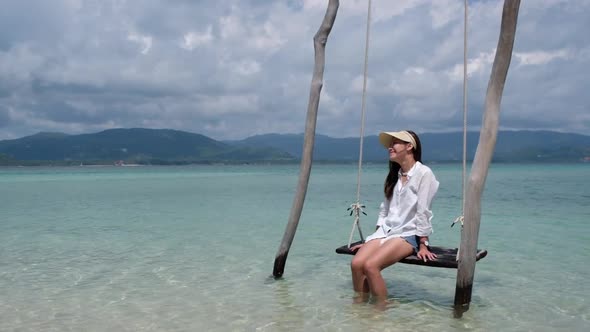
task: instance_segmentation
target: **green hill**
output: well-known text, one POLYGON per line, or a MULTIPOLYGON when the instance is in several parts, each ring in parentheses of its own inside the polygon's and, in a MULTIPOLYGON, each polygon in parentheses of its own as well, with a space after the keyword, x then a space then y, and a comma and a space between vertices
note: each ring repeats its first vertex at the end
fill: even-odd
MULTIPOLYGON (((254 136, 238 141, 218 141, 203 135, 176 130, 135 128, 131 129, 113 129, 91 134, 72 135, 44 132, 18 139, 0 141, 0 165, 48 165, 111 164, 121 161, 125 163, 148 164, 231 163, 270 162, 276 163, 295 162, 300 158, 303 142, 303 134, 270 134, 254 136)), ((590 159, 590 136, 544 131, 500 131, 498 137, 494 157, 495 162, 577 162, 590 159)), ((423 146, 423 160, 427 162, 454 162, 462 160, 462 132, 448 133, 425 133, 420 135, 423 146)), ((359 138, 334 138, 317 134, 314 149, 314 161, 350 162, 358 160, 359 138)), ((381 162, 387 159, 387 152, 378 142, 378 136, 367 136, 364 141, 363 160, 381 162)), ((469 132, 468 137, 468 159, 472 161, 479 138, 479 132, 469 132)))
POLYGON ((152 164, 180 164, 206 162, 244 162, 266 160, 292 160, 293 156, 273 148, 259 148, 255 147, 246 149, 240 148, 217 141, 202 135, 175 130, 133 128, 135 129, 113 129, 91 134, 69 135, 58 133, 40 133, 18 139, 0 141, 0 153, 5 160, 25 161, 29 164, 42 164, 49 160, 66 164, 75 164, 79 162, 103 164, 111 164, 116 161, 123 161, 127 163, 152 164))
MULTIPOLYGON (((590 136, 576 134, 545 131, 499 131, 494 156, 494 161, 501 162, 574 162, 582 160, 590 155, 590 136)), ((463 133, 459 132, 450 133, 429 133, 419 134, 423 148, 423 160, 440 162, 455 161, 461 161, 463 152, 463 133)), ((359 138, 333 138, 321 135, 316 135, 314 147, 314 160, 323 161, 351 161, 358 160, 359 150, 359 138)), ((231 141, 227 143, 255 146, 271 147, 281 149, 300 159, 303 143, 303 134, 289 134, 285 135, 273 134, 267 134, 250 137, 240 141, 231 141)), ((382 161, 387 157, 387 153, 378 141, 378 136, 365 136, 363 150, 363 161, 382 161)), ((479 132, 469 132, 467 136, 467 155, 469 160, 473 160, 479 139, 479 132)))

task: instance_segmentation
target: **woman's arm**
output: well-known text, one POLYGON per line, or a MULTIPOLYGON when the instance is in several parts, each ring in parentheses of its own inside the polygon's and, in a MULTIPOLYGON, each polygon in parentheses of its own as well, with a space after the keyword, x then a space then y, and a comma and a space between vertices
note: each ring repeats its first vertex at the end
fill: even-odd
POLYGON ((378 218, 376 225, 376 229, 377 228, 381 226, 385 223, 385 220, 388 215, 390 204, 390 199, 386 198, 381 204, 380 206, 378 218))
POLYGON ((428 170, 421 179, 418 190, 416 217, 416 235, 420 237, 428 237, 432 232, 431 220, 433 215, 431 209, 431 205, 434 197, 439 187, 439 183, 436 179, 432 171, 428 170))
POLYGON ((431 220, 433 215, 431 209, 431 205, 434 197, 439 187, 439 183, 432 172, 429 170, 422 177, 418 190, 418 195, 416 219, 416 223, 417 235, 419 239, 417 258, 425 261, 436 259, 437 255, 431 252, 430 251, 428 240, 428 236, 432 233, 432 227, 431 220))

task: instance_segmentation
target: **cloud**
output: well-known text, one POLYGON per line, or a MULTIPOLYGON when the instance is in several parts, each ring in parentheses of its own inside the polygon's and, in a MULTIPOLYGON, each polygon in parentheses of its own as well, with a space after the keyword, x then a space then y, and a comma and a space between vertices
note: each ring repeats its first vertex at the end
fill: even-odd
POLYGON ((149 36, 145 36, 134 34, 129 34, 127 37, 128 40, 135 42, 141 46, 141 51, 139 51, 143 54, 147 54, 150 50, 152 46, 152 38, 149 36))
MULTIPOLYGON (((467 77, 472 77, 474 74, 486 72, 490 70, 494 60, 496 51, 495 49, 488 53, 481 53, 474 57, 468 58, 467 63, 467 77)), ((464 64, 463 63, 459 64, 455 64, 452 69, 448 71, 448 76, 451 81, 455 82, 463 80, 464 72, 464 64)))
POLYGON ((199 46, 204 45, 211 43, 214 39, 212 33, 212 27, 210 24, 203 33, 191 32, 186 33, 183 37, 183 41, 181 47, 187 50, 192 50, 199 46))
POLYGON ((10 125, 10 121, 11 123, 10 111, 7 107, 3 106, 0 105, 0 128, 8 127, 6 126, 10 125))
MULTIPOLYGON (((19 137, 41 131, 81 133, 117 127, 171 128, 195 132, 221 139, 235 139, 268 132, 303 132, 314 60, 313 38, 324 16, 327 2, 323 0, 231 0, 216 2, 197 0, 120 1, 60 0, 50 1, 21 0, 2 3, 0 16, 0 139, 19 137)), ((366 134, 373 134, 382 129, 409 128, 422 132, 462 130, 463 36, 463 1, 459 0, 374 0, 373 4, 369 53, 366 134)), ((514 53, 502 101, 502 128, 541 129, 590 133, 589 113, 590 98, 584 88, 589 85, 590 39, 585 32, 590 29, 590 3, 586 0, 546 0, 521 2, 514 53)), ((337 18, 326 45, 324 81, 318 116, 318 132, 341 137, 358 135, 362 93, 367 1, 341 1, 337 18)), ((476 129, 480 126, 486 90, 498 40, 502 7, 502 0, 469 2, 468 55, 468 94, 469 128, 476 129)))
POLYGON ((520 65, 543 65, 548 63, 556 59, 562 59, 566 60, 571 57, 571 51, 564 49, 553 51, 543 51, 529 52, 523 53, 515 52, 514 55, 518 60, 520 65))

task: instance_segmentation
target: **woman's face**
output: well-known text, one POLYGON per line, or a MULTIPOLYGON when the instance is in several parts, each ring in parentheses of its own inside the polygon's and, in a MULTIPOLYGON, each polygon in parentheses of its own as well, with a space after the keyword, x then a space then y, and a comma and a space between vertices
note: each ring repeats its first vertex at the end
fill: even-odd
POLYGON ((411 149, 411 145, 408 143, 403 141, 396 138, 392 138, 389 148, 388 147, 390 161, 393 161, 399 163, 406 158, 409 153, 411 149))

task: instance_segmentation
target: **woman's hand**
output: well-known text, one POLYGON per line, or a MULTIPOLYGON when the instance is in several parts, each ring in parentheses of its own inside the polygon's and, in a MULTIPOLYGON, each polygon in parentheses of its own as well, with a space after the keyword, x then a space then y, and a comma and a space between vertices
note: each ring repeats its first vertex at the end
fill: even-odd
POLYGON ((421 246, 422 248, 418 251, 417 256, 417 258, 422 260, 425 262, 431 260, 431 261, 436 259, 437 255, 431 252, 426 248, 421 246))
POLYGON ((350 251, 354 252, 355 251, 361 248, 364 244, 365 243, 360 243, 362 244, 358 244, 350 247, 350 251))

